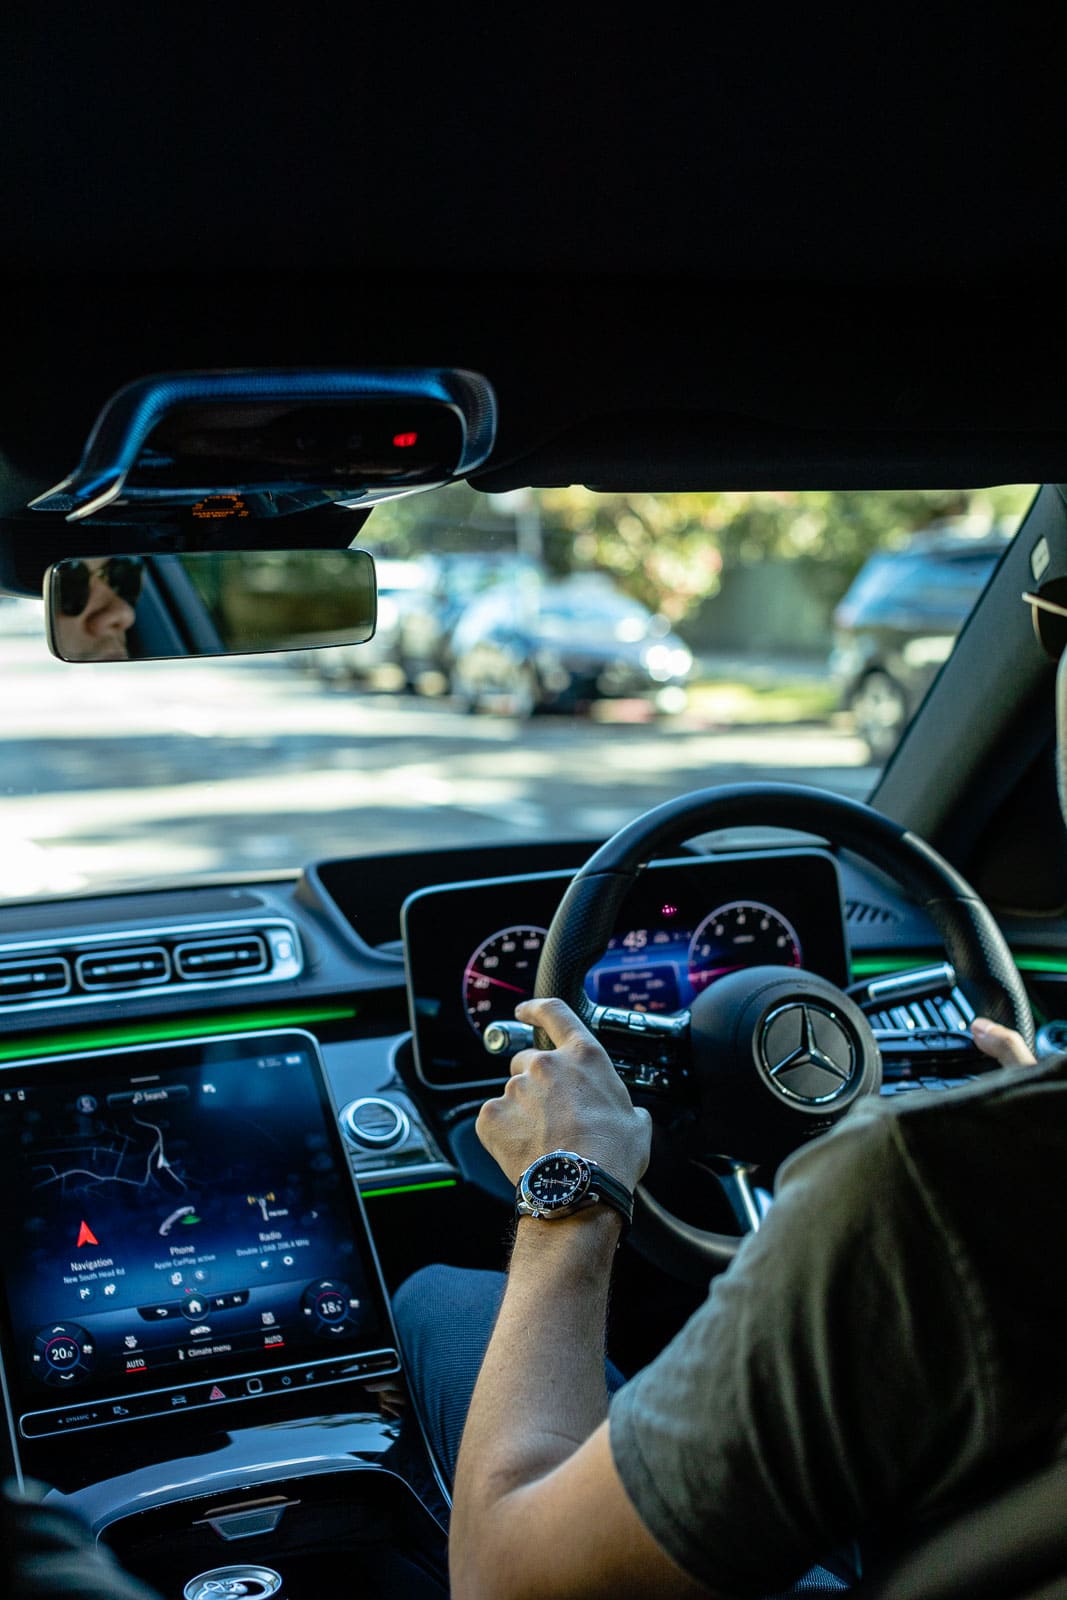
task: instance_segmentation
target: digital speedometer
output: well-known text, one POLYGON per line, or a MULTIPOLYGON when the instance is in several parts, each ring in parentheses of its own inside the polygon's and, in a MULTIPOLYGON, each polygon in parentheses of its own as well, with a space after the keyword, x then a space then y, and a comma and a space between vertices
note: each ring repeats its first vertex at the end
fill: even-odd
POLYGON ((762 902, 739 900, 720 906, 707 915, 697 928, 690 942, 688 957, 688 976, 694 992, 699 993, 717 979, 737 969, 761 965, 801 966, 802 960, 800 941, 790 922, 779 912, 762 902))
POLYGON ((498 931, 482 942, 467 961, 463 976, 463 1003, 470 1025, 479 1034, 492 1021, 513 1019, 515 1006, 522 1000, 532 998, 536 973, 547 929, 538 926, 516 925, 498 931))

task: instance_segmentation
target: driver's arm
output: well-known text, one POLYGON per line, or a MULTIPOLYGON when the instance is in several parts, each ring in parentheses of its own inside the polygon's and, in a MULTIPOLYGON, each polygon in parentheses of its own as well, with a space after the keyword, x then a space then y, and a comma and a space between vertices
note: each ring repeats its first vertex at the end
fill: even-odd
MULTIPOLYGON (((570 1595, 688 1596, 706 1593, 667 1556, 641 1523, 615 1471, 608 1440, 604 1353, 604 1330, 610 1275, 623 1224, 606 1206, 553 1222, 522 1218, 517 1225, 506 1293, 472 1399, 457 1464, 450 1541, 451 1588, 456 1600, 517 1600, 521 1596, 570 1595)), ((560 1049, 550 1052, 526 1051, 515 1057, 504 1095, 484 1106, 477 1124, 478 1136, 514 1183, 534 1158, 560 1147, 591 1157, 632 1189, 648 1161, 650 1127, 647 1113, 636 1109, 600 1047, 562 1002, 540 1001, 519 1008, 520 1019, 543 1027, 560 1049)))
MULTIPOLYGON (((900 1514, 923 1500, 924 1462, 956 1463, 985 1388, 961 1294, 951 1292, 956 1269, 922 1193, 911 1184, 887 1119, 859 1114, 789 1162, 771 1216, 666 1351, 613 1398, 609 1424, 603 1372, 604 1311, 619 1223, 597 1212, 559 1222, 520 1221, 505 1298, 472 1400, 457 1466, 451 1546, 452 1588, 458 1600, 542 1600, 543 1596, 743 1595, 779 1590, 885 1513, 900 1514), (916 1344, 931 1356, 918 1366, 908 1359, 916 1344)), ((643 1172, 648 1140, 606 1055, 561 1002, 539 1001, 520 1007, 521 1019, 542 1026, 562 1049, 516 1056, 506 1093, 482 1109, 478 1135, 513 1180, 533 1158, 559 1146, 591 1155, 628 1184, 643 1172)))

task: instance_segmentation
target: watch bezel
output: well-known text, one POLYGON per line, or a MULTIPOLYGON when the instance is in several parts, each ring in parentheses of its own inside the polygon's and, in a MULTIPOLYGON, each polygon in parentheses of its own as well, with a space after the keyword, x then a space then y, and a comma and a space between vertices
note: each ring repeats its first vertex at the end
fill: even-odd
POLYGON ((531 1215, 549 1217, 569 1215, 587 1197, 592 1179, 592 1169, 587 1159, 572 1151, 558 1149, 544 1154, 531 1163, 521 1177, 519 1187, 521 1201, 531 1215), (562 1159, 568 1161, 579 1170, 573 1187, 567 1197, 554 1201, 544 1200, 531 1190, 531 1179, 545 1163, 562 1159))

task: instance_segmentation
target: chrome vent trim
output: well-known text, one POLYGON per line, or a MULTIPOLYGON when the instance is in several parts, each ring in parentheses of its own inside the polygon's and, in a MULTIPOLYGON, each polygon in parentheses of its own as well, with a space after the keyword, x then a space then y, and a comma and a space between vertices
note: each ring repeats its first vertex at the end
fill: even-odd
POLYGON ((100 991, 126 990, 169 982, 172 969, 169 953, 163 945, 125 946, 78 954, 75 959, 75 971, 78 982, 84 991, 95 996, 100 991))
POLYGON ((35 1004, 41 999, 58 999, 70 990, 72 983, 71 969, 68 961, 60 956, 47 956, 35 957, 31 955, 23 959, 5 960, 0 958, 0 1006, 12 1007, 19 1002, 35 1004))
POLYGON ((184 923, 116 933, 86 934, 0 944, 0 1017, 139 997, 213 991, 296 979, 305 967, 296 926, 286 918, 268 916, 207 923, 184 923), (209 959, 212 951, 237 953, 230 972, 223 969, 221 955, 217 965, 209 959), (29 984, 30 999, 20 986, 29 984))
POLYGON ((173 952, 175 967, 179 977, 188 982, 205 981, 216 983, 227 979, 248 976, 266 971, 271 963, 265 940, 256 933, 239 933, 235 936, 192 940, 176 945, 173 952))

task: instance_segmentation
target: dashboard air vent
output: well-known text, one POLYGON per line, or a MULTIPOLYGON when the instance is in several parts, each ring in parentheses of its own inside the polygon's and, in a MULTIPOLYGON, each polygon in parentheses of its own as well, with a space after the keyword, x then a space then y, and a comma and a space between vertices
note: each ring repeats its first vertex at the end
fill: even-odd
POLYGON ((216 980, 246 976, 264 971, 268 965, 268 954, 264 940, 256 934, 219 939, 201 939, 177 945, 174 951, 175 966, 182 979, 216 980))
POLYGON ((0 961, 0 1005, 24 1002, 65 994, 71 988, 71 971, 66 959, 45 957, 40 959, 0 961))
POLYGON ((115 947, 99 953, 79 955, 76 960, 76 972, 82 988, 91 992, 116 989, 126 989, 165 982, 170 974, 170 961, 166 950, 160 946, 137 946, 133 947, 115 947))
POLYGON ((297 979, 303 971, 304 959, 296 927, 287 918, 261 917, 152 927, 122 934, 77 934, 0 945, 0 1014, 115 1000, 134 994, 142 996, 297 979))

